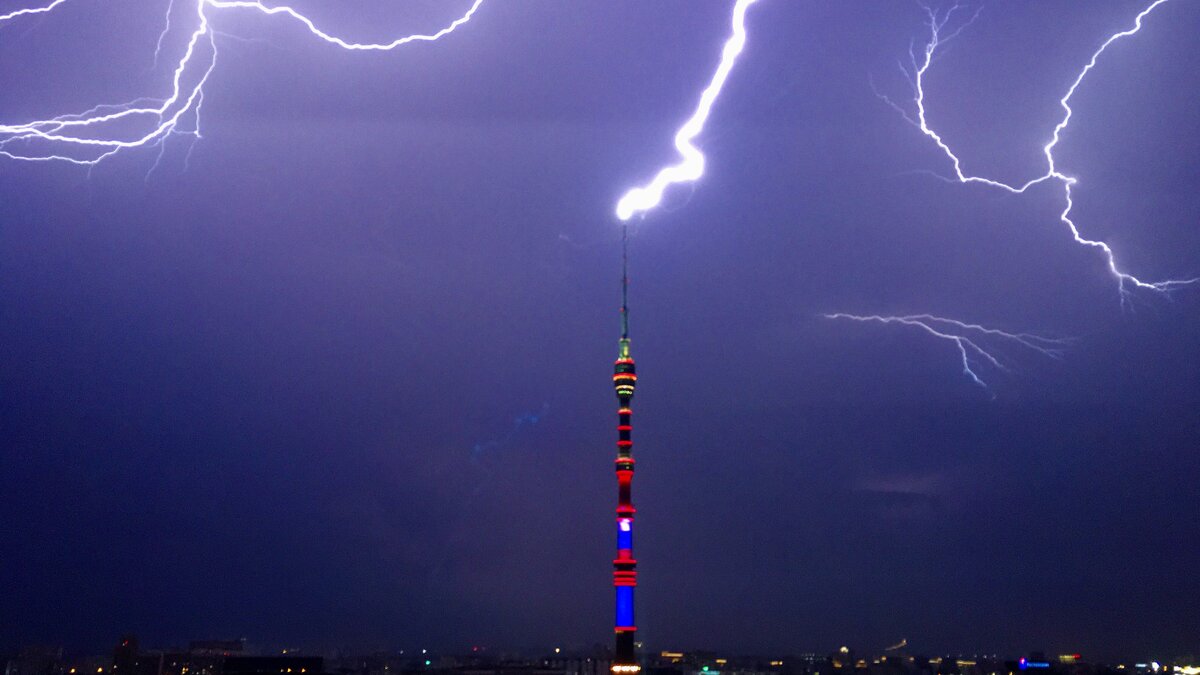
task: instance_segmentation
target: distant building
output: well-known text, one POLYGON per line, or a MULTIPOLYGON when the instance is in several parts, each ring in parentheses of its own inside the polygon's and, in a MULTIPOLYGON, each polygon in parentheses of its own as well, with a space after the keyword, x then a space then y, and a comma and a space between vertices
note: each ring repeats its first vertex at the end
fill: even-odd
POLYGON ((227 656, 233 656, 242 655, 245 650, 245 640, 201 640, 190 642, 188 652, 194 655, 227 656))
POLYGON ((113 656, 113 670, 122 675, 135 672, 137 664, 138 648, 138 642, 136 636, 132 635, 124 635, 114 649, 113 656))
POLYGON ((221 675, 320 675, 323 671, 323 658, 319 657, 295 656, 228 656, 223 659, 221 675))
POLYGON ((144 653, 140 652, 136 635, 129 634, 122 637, 114 649, 111 670, 115 675, 160 675, 162 653, 144 653))
POLYGON ((159 666, 153 674, 143 672, 132 675, 222 675, 226 658, 240 656, 245 653, 245 640, 202 640, 190 642, 186 652, 165 652, 155 655, 159 666))
POLYGON ((556 656, 543 661, 545 668, 566 675, 609 675, 612 662, 609 657, 599 656, 556 656))
POLYGON ((62 661, 62 647, 34 646, 22 648, 17 657, 8 661, 5 670, 5 675, 61 675, 63 670, 62 661))

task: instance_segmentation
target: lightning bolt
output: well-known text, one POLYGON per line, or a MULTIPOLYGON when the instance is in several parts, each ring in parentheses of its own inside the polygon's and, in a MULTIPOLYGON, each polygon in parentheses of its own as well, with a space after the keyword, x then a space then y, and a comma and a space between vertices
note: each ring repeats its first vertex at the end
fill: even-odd
POLYGON ((996 354, 995 347, 987 348, 992 344, 1007 343, 1017 345, 1047 357, 1058 359, 1062 357, 1064 350, 1073 341, 1067 338, 1057 338, 1025 332, 1014 333, 928 314, 899 316, 857 315, 842 313, 830 313, 821 316, 830 319, 848 320, 864 323, 899 324, 916 328, 933 337, 953 343, 959 352, 963 373, 975 384, 990 392, 989 387, 975 369, 985 366, 1003 372, 1011 372, 996 354))
POLYGON ((667 187, 674 184, 695 181, 703 175, 705 160, 704 156, 692 142, 703 130, 713 105, 718 97, 738 56, 743 50, 746 43, 745 15, 748 8, 758 0, 736 0, 732 14, 732 33, 723 47, 720 62, 709 84, 703 91, 696 109, 675 135, 674 144, 680 156, 679 163, 662 168, 647 185, 630 189, 617 201, 616 214, 620 220, 627 221, 635 214, 648 212, 659 204, 667 187))
POLYGON ((55 0, 48 5, 42 7, 32 8, 27 8, 16 10, 7 14, 0 15, 0 23, 22 16, 49 12, 68 0, 55 0))
POLYGON ((1054 151, 1071 120, 1074 111, 1069 102, 1108 47, 1119 40, 1135 35, 1141 30, 1144 19, 1168 0, 1156 0, 1136 15, 1132 27, 1109 36, 1094 52, 1059 101, 1063 114, 1042 151, 1047 166, 1044 173, 1021 184, 1013 184, 964 172, 961 160, 949 145, 927 122, 925 77, 939 48, 958 35, 973 19, 968 21, 949 34, 944 32, 954 13, 961 8, 955 5, 942 14, 926 6, 930 37, 919 57, 910 50, 910 65, 900 64, 913 89, 913 103, 916 113, 912 114, 883 95, 883 100, 901 113, 905 119, 931 140, 951 162, 954 174, 949 180, 964 184, 978 183, 1014 194, 1022 194, 1035 185, 1051 181, 1059 183, 1063 191, 1064 206, 1059 219, 1069 230, 1076 243, 1102 251, 1110 274, 1116 279, 1122 307, 1130 297, 1131 289, 1141 289, 1165 293, 1198 282, 1200 278, 1147 282, 1119 268, 1113 249, 1105 242, 1086 238, 1071 217, 1073 207, 1072 188, 1077 179, 1062 172, 1057 166, 1054 151))
MULTIPOLYGON (((0 124, 0 155, 15 160, 48 162, 57 161, 92 167, 120 152, 131 149, 158 146, 161 154, 166 139, 175 134, 200 138, 200 118, 204 100, 204 88, 216 66, 218 51, 209 11, 253 10, 269 17, 284 17, 302 26, 312 35, 322 41, 346 50, 361 51, 389 51, 410 43, 438 41, 472 19, 484 0, 473 0, 466 12, 438 31, 428 34, 413 34, 378 43, 353 42, 328 33, 298 11, 288 6, 269 6, 256 0, 195 0, 194 11, 195 26, 173 71, 169 95, 164 98, 143 98, 124 103, 99 105, 83 112, 14 124, 0 124)), ((14 11, 0 16, 0 24, 23 16, 50 12, 68 0, 55 0, 48 5, 14 11)), ((171 28, 170 15, 174 4, 172 0, 164 29, 155 47, 155 64, 161 52, 164 38, 171 28)))

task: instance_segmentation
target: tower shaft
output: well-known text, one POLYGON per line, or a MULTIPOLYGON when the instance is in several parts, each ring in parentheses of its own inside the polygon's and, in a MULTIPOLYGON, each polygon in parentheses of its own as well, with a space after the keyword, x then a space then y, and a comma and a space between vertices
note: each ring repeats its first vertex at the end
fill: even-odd
POLYGON ((616 511, 617 535, 617 554, 614 560, 615 614, 616 641, 612 673, 637 673, 641 669, 636 660, 635 646, 636 626, 634 616, 634 592, 637 584, 636 561, 633 554, 633 528, 635 509, 632 504, 632 482, 635 462, 632 457, 632 414, 631 403, 637 379, 634 361, 630 353, 627 297, 628 286, 627 225, 623 228, 622 318, 622 333, 619 342, 618 358, 615 362, 613 381, 618 401, 618 430, 616 471, 618 486, 618 503, 616 511))

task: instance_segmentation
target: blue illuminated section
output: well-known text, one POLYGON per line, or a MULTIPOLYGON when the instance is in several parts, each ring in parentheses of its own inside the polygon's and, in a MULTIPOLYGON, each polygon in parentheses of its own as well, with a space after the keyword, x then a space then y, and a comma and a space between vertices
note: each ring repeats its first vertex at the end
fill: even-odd
POLYGON ((621 520, 618 525, 617 546, 618 549, 632 549, 632 531, 631 523, 627 520, 621 520))
POLYGON ((634 587, 628 586, 619 586, 615 588, 616 594, 616 621, 615 625, 618 627, 632 627, 636 625, 634 621, 634 587))

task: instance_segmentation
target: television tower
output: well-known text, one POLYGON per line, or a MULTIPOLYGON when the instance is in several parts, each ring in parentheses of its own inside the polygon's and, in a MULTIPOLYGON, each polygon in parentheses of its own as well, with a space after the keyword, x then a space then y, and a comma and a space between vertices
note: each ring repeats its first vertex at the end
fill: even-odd
POLYGON ((616 471, 618 486, 618 505, 616 511, 617 537, 617 555, 614 562, 615 612, 615 653, 611 669, 613 673, 636 673, 642 670, 636 659, 635 650, 636 626, 634 616, 634 593, 636 586, 636 561, 633 556, 632 533, 635 510, 631 500, 631 488, 633 475, 631 405, 637 379, 634 361, 630 353, 628 310, 628 225, 622 225, 622 300, 621 311, 622 329, 617 360, 615 362, 613 381, 619 405, 616 471))

